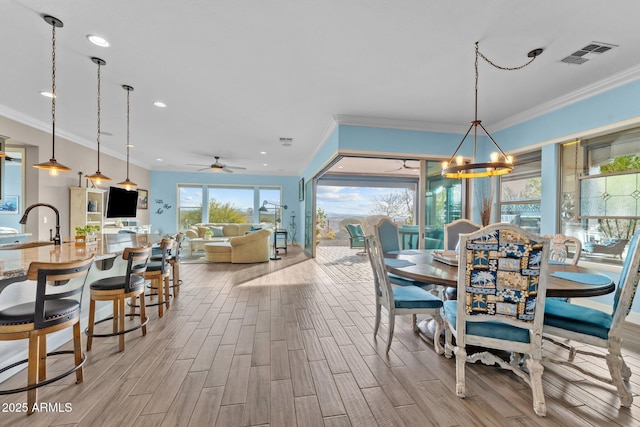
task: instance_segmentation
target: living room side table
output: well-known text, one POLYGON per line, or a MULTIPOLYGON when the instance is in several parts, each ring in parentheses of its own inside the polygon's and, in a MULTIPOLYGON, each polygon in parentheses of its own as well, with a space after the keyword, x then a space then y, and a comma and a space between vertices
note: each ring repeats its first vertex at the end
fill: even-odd
POLYGON ((273 257, 270 258, 273 260, 277 260, 281 258, 278 255, 278 249, 284 249, 286 255, 287 251, 288 231, 285 229, 276 229, 274 233, 274 252, 273 257))

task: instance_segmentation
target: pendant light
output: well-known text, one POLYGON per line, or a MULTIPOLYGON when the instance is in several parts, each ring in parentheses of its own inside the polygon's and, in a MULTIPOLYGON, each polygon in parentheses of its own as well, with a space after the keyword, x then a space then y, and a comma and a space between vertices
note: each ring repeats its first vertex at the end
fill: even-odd
POLYGON ((441 176, 448 178, 475 178, 504 175, 510 173, 513 169, 513 157, 505 154, 504 152, 478 119, 478 58, 481 57, 491 65, 496 68, 509 71, 518 70, 525 67, 533 62, 543 51, 543 49, 534 49, 526 55, 531 58, 528 62, 521 66, 511 68, 499 66, 491 61, 479 51, 478 42, 475 43, 475 117, 462 140, 448 161, 442 163, 442 168, 441 176), (499 151, 490 153, 490 162, 477 162, 476 156, 478 127, 480 127, 497 149, 499 151), (456 155, 473 128, 473 157, 471 163, 465 163, 462 155, 456 155))
POLYGON ((130 143, 130 93, 135 89, 128 85, 122 85, 123 89, 127 90, 127 127, 126 150, 126 179, 118 184, 124 186, 126 190, 131 190, 138 186, 129 179, 129 169, 130 149, 132 146, 130 143))
POLYGON ((105 61, 96 57, 92 57, 91 59, 97 66, 97 151, 98 155, 97 164, 97 170, 94 174, 86 176, 86 178, 92 181, 96 186, 100 186, 103 181, 110 181, 111 179, 100 172, 100 143, 101 121, 101 66, 107 65, 105 61))
POLYGON ((55 158, 55 118, 56 96, 56 87, 55 83, 56 69, 56 58, 55 54, 56 50, 56 40, 55 35, 56 31, 56 27, 63 27, 63 22, 52 16, 47 15, 43 17, 45 21, 52 26, 52 88, 51 95, 52 105, 51 109, 52 117, 52 156, 50 161, 32 165, 36 168, 48 170, 51 176, 57 176, 59 172, 69 172, 71 169, 57 162, 55 158))

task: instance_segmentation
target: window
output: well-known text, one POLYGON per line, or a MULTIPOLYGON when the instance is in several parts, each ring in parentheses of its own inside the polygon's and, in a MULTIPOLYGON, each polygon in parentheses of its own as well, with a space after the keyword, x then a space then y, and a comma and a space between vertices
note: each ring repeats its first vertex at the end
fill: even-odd
POLYGON ((640 224, 640 128, 629 130, 563 144, 561 148, 561 233, 578 237, 583 243, 583 257, 600 262, 621 263, 626 244, 640 224))
POLYGON ((262 205, 263 201, 266 200, 281 204, 281 189, 277 187, 239 186, 218 186, 178 184, 179 200, 178 206, 179 218, 179 229, 185 229, 196 223, 209 222, 249 223, 258 222, 273 222, 273 212, 269 218, 263 216, 258 210, 262 205))
POLYGON ((522 154, 516 158, 513 172, 500 177, 500 186, 498 206, 500 214, 500 221, 516 224, 529 231, 539 235, 540 229, 541 191, 541 151, 522 154))

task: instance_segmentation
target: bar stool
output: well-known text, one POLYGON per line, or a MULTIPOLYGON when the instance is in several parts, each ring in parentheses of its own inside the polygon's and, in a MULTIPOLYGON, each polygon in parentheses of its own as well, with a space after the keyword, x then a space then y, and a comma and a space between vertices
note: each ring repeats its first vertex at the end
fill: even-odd
POLYGON ((161 254, 160 261, 153 261, 148 264, 144 277, 146 280, 150 280, 150 287, 151 291, 149 295, 153 298, 156 294, 158 298, 158 302, 154 303, 148 303, 147 306, 158 306, 158 314, 161 318, 164 313, 164 305, 168 310, 170 307, 170 287, 169 283, 170 273, 170 265, 169 261, 176 246, 176 241, 173 237, 162 239, 160 246, 161 254))
MULTIPOLYGON (((168 261, 171 267, 172 273, 171 284, 170 288, 173 289, 173 297, 177 297, 182 283, 180 276, 180 265, 182 245, 185 237, 184 233, 180 232, 175 235, 176 246, 175 250, 171 251, 168 257, 168 261)), ((158 253, 152 252, 153 254, 150 259, 153 262, 162 262, 162 252, 161 248, 158 248, 158 253)))
POLYGON ((28 386, 9 390, 1 390, 0 395, 17 393, 27 391, 27 413, 31 414, 37 399, 37 388, 54 382, 75 372, 77 385, 83 382, 83 366, 87 357, 82 351, 80 324, 80 313, 82 297, 85 282, 93 261, 93 256, 84 260, 65 263, 54 263, 32 262, 28 268, 27 280, 36 280, 36 301, 16 305, 0 310, 0 340, 8 340, 29 339, 28 358, 1 369, 1 373, 28 362, 28 386), (73 327, 73 350, 47 353, 46 338, 48 334, 69 328, 73 327), (51 355, 74 354, 74 367, 53 378, 46 379, 46 358, 51 355), (55 286, 55 293, 47 290, 47 284, 55 286))
POLYGON ((127 262, 126 275, 110 277, 97 280, 90 284, 90 306, 88 327, 85 331, 87 337, 87 351, 91 350, 93 337, 102 337, 119 336, 119 351, 123 351, 125 347, 124 334, 142 328, 142 335, 146 336, 146 326, 149 320, 147 315, 143 297, 140 298, 140 314, 134 313, 133 307, 128 315, 124 313, 125 298, 130 298, 134 301, 137 296, 144 294, 144 286, 145 280, 143 275, 146 270, 152 247, 142 247, 138 248, 125 248, 122 257, 127 262), (113 305, 113 316, 95 322, 96 301, 111 301, 113 305), (94 325, 113 319, 113 332, 108 334, 94 334, 94 325), (125 329, 125 316, 140 316, 140 323, 132 328, 125 329))

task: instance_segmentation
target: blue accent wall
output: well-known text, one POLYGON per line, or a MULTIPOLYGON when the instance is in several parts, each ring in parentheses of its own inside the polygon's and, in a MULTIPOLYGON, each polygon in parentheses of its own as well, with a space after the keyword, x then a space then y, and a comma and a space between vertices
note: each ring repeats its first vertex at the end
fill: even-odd
POLYGON ((17 229, 21 231, 23 226, 18 223, 25 208, 22 196, 22 167, 19 165, 15 165, 5 161, 4 164, 4 180, 1 184, 3 187, 3 196, 18 196, 18 201, 17 212, 14 214, 0 214, 0 226, 8 227, 17 229))
POLYGON ((298 229, 302 226, 299 222, 301 212, 298 208, 298 177, 292 176, 281 176, 205 173, 158 171, 151 171, 150 178, 149 206, 150 212, 150 222, 152 226, 152 231, 164 234, 172 234, 177 232, 177 210, 179 198, 178 190, 178 184, 224 185, 271 186, 279 186, 282 190, 282 203, 288 205, 289 209, 284 212, 282 225, 288 226, 291 212, 296 210, 296 218, 298 229), (166 204, 172 207, 163 209, 161 214, 157 208, 166 204), (161 205, 158 201, 162 201, 161 205))

